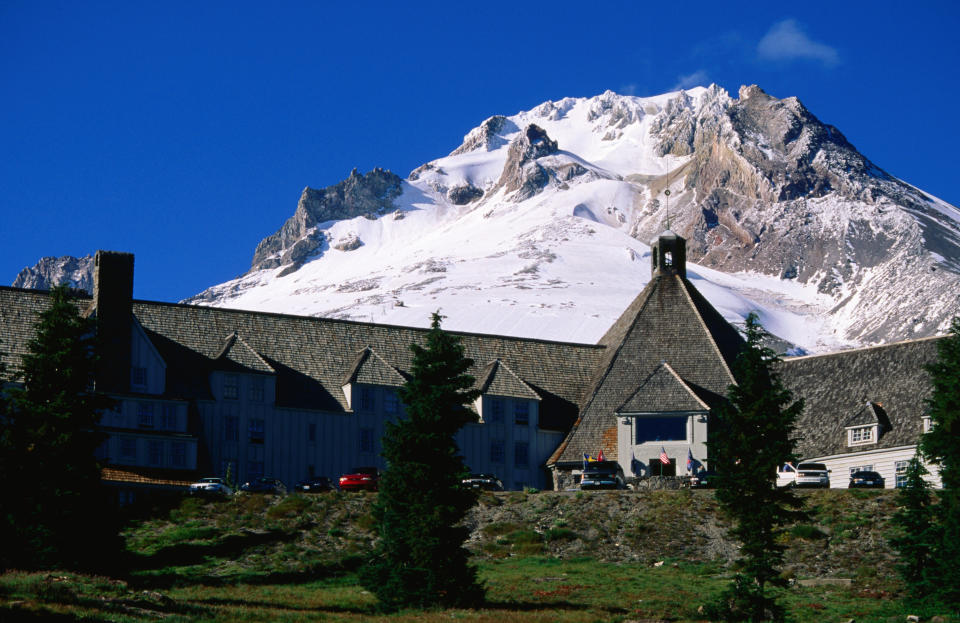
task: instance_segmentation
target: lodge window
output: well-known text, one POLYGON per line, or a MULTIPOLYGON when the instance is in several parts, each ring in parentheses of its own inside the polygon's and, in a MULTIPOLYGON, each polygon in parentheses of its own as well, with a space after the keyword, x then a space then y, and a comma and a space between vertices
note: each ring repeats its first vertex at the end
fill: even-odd
POLYGON ((138 418, 139 426, 143 428, 153 428, 154 424, 153 409, 153 404, 149 403, 138 403, 137 410, 138 408, 138 418))
POLYGON ((640 444, 650 442, 687 441, 687 416, 662 416, 636 418, 635 443, 640 444))
POLYGON ((923 416, 922 419, 923 433, 929 432, 933 427, 932 420, 930 416, 923 416))
POLYGON ((650 476, 676 476, 676 459, 670 458, 668 464, 661 462, 660 457, 653 457, 648 461, 650 476))
POLYGON ((369 428, 361 428, 359 432, 360 433, 359 442, 360 452, 371 453, 374 451, 374 438, 373 429, 369 428))
POLYGON ((160 425, 162 429, 169 430, 177 430, 177 406, 173 404, 163 404, 161 412, 161 421, 160 425))
POLYGON ((226 416, 224 419, 224 441, 239 441, 239 418, 236 416, 226 416))
POLYGON ((490 451, 490 462, 496 464, 503 464, 505 460, 505 445, 504 440, 500 439, 491 440, 490 451))
POLYGON ((316 424, 311 422, 308 426, 308 442, 316 442, 316 424))
POLYGON ((223 393, 224 399, 236 400, 239 396, 239 376, 232 374, 224 374, 223 393))
POLYGON ((144 388, 147 383, 147 371, 145 367, 137 366, 131 367, 131 386, 137 388, 144 388))
POLYGON ((854 428, 848 429, 848 445, 853 445, 873 443, 875 442, 874 431, 874 426, 863 426, 854 428))
POLYGON ((525 400, 519 400, 514 402, 514 423, 517 425, 529 425, 529 402, 525 400))
POLYGON ((399 412, 399 398, 395 390, 387 390, 384 394, 384 412, 391 414, 395 414, 399 412))
POLYGON ((850 475, 852 476, 856 473, 862 471, 874 471, 874 465, 864 465, 860 466, 850 467, 850 475))
POLYGON ((186 465, 186 445, 182 442, 173 442, 171 445, 171 466, 182 467, 186 465))
POLYGON ((120 457, 123 459, 135 459, 137 452, 137 443, 135 438, 121 438, 120 443, 120 457))
POLYGON ((374 403, 372 390, 368 387, 359 387, 359 402, 358 409, 364 411, 369 411, 373 410, 374 403))
POLYGON ((252 443, 263 443, 265 439, 265 427, 263 419, 251 419, 249 423, 249 441, 252 443))
POLYGON ((514 465, 521 468, 527 467, 529 463, 529 442, 515 442, 514 465))
POLYGON ((148 464, 153 465, 160 465, 162 458, 162 443, 159 441, 148 441, 148 464))
POLYGON ((248 399, 253 402, 261 402, 264 400, 265 392, 265 378, 256 376, 249 379, 248 399))
POLYGON ((488 398, 489 414, 488 421, 491 423, 502 423, 504 418, 503 400, 496 398, 488 398))
POLYGON ((896 488, 901 488, 906 486, 907 482, 907 470, 909 465, 909 461, 895 461, 895 484, 896 488))

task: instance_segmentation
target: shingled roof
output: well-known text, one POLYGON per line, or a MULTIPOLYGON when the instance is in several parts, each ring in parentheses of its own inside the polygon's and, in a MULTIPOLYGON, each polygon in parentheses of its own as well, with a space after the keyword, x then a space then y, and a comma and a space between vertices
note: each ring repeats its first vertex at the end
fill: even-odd
POLYGON ((668 363, 662 363, 641 385, 633 395, 621 407, 616 410, 616 414, 681 413, 696 411, 708 411, 709 407, 679 376, 668 363))
POLYGON ((541 399, 538 393, 526 383, 504 363, 499 359, 495 359, 487 365, 477 378, 477 388, 484 394, 488 394, 539 401, 541 399))
MULTIPOLYGON (((579 420, 565 441, 549 460, 548 464, 578 462, 584 453, 595 452, 605 431, 616 424, 611 418, 642 386, 665 361, 682 381, 703 403, 712 406, 723 400, 729 385, 735 381, 730 368, 743 343, 739 334, 700 294, 687 279, 679 275, 658 275, 652 279, 599 342, 607 348, 584 396, 579 420)), ((609 459, 616 459, 615 450, 611 450, 609 459)))
POLYGON ((359 383, 392 386, 396 387, 401 386, 406 382, 405 377, 394 367, 389 364, 371 348, 367 346, 359 354, 348 372, 342 381, 342 385, 353 383, 359 383))
POLYGON ((829 354, 784 359, 780 366, 781 377, 786 387, 805 400, 805 407, 797 422, 796 430, 799 437, 798 455, 811 458, 913 445, 923 432, 922 418, 926 413, 925 399, 930 395, 930 380, 924 366, 937 358, 936 342, 942 338, 927 338, 829 354), (874 444, 847 446, 846 427, 876 423, 883 425, 885 419, 887 429, 874 444))
POLYGON ((215 359, 215 367, 220 370, 231 371, 251 372, 265 374, 275 374, 275 370, 252 348, 235 332, 227 337, 220 352, 215 359))

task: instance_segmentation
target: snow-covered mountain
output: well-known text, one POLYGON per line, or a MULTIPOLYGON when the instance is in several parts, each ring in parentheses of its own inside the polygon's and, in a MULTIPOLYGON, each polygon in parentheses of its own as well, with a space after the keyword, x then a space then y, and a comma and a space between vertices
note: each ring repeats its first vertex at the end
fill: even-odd
POLYGON ((836 128, 819 122, 796 98, 776 99, 755 86, 741 88, 736 99, 716 85, 644 98, 605 93, 591 98, 567 98, 509 116, 493 116, 471 131, 451 154, 420 166, 404 179, 380 168, 363 175, 354 170, 346 180, 323 190, 305 189, 292 218, 257 246, 249 273, 189 298, 190 303, 421 326, 437 308, 446 316, 444 328, 582 342, 596 341, 650 278, 648 242, 666 226, 688 239, 689 277, 717 308, 734 322, 754 310, 769 330, 809 351, 930 335, 946 328, 958 308, 960 272, 960 211, 885 173, 854 149, 836 128))
POLYGON ((88 255, 80 258, 71 256, 49 257, 43 257, 32 267, 26 267, 18 274, 13 283, 13 287, 44 290, 48 290, 57 285, 66 285, 72 288, 92 293, 93 287, 93 255, 88 255))

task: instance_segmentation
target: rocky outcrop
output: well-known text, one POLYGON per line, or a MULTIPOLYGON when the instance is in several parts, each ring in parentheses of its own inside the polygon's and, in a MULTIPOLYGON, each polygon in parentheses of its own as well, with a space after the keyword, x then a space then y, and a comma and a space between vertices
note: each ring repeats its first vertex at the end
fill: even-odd
POLYGON ((478 199, 484 195, 484 191, 470 184, 462 184, 449 189, 447 192, 447 198, 453 205, 464 205, 472 202, 478 199))
POLYGON ((531 123, 510 144, 504 168, 495 188, 504 188, 508 194, 512 194, 512 199, 517 202, 525 200, 539 192, 549 181, 550 175, 544 167, 537 163, 537 159, 558 153, 557 142, 551 139, 543 129, 531 123))
POLYGON ((326 240, 325 234, 319 226, 326 222, 364 216, 375 218, 395 209, 394 200, 402 193, 402 179, 386 169, 376 168, 365 174, 361 174, 354 168, 348 178, 332 186, 322 189, 305 188, 300 198, 295 212, 278 231, 260 242, 253 257, 250 272, 283 266, 299 267, 306 259, 322 251, 326 240))
POLYGON ((43 257, 32 267, 25 268, 18 274, 13 283, 12 287, 43 290, 47 290, 59 285, 66 285, 73 289, 84 291, 92 295, 93 287, 93 256, 89 255, 79 258, 71 256, 49 257, 43 257))
POLYGON ((518 128, 513 122, 500 114, 487 119, 479 126, 466 135, 462 144, 450 154, 451 156, 470 152, 480 149, 492 151, 504 145, 508 142, 503 136, 516 132, 518 128))

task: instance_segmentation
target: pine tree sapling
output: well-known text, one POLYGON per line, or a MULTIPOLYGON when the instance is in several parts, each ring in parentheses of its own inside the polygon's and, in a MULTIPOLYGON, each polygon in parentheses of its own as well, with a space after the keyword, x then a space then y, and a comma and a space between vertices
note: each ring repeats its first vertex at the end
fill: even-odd
POLYGON ((64 286, 51 290, 49 308, 40 314, 34 337, 28 342, 28 352, 23 356, 18 376, 24 387, 8 391, 9 401, 2 437, 5 473, 4 509, 1 529, 5 546, 1 555, 4 566, 33 567, 65 566, 75 568, 87 567, 103 562, 105 552, 102 548, 116 545, 116 532, 111 519, 112 513, 104 512, 99 465, 94 453, 105 437, 97 429, 102 411, 110 407, 113 400, 94 392, 95 336, 93 322, 80 316, 64 286))
POLYGON ((779 538, 785 525, 802 518, 801 503, 790 488, 776 488, 775 477, 778 466, 787 461, 795 461, 794 424, 803 408, 802 400, 795 401, 771 367, 778 360, 773 352, 762 345, 763 333, 756 316, 751 313, 746 323, 746 343, 735 362, 733 372, 738 384, 729 386, 728 399, 718 410, 708 444, 711 464, 718 473, 716 497, 723 510, 733 521, 732 535, 742 543, 738 574, 719 611, 728 619, 756 621, 782 619, 783 611, 767 588, 785 586, 786 581, 779 576, 785 547, 779 538))
POLYGON ((460 485, 467 471, 454 437, 464 424, 474 419, 465 406, 478 397, 473 378, 466 373, 473 361, 466 358, 459 339, 441 330, 439 314, 434 314, 425 347, 411 346, 414 355, 410 378, 399 392, 405 407, 405 417, 394 423, 388 423, 382 443, 382 454, 387 463, 373 511, 379 538, 373 553, 361 572, 361 583, 376 596, 383 608, 472 606, 482 602, 483 592, 463 544, 470 533, 460 522, 476 501, 476 494, 460 485))
POLYGON ((939 494, 940 502, 937 514, 940 531, 940 539, 932 554, 938 580, 935 589, 929 596, 942 604, 955 608, 960 604, 960 510, 960 318, 954 318, 948 336, 937 343, 938 357, 937 361, 927 366, 931 379, 933 391, 927 402, 932 428, 921 437, 919 447, 921 453, 927 461, 938 466, 943 489, 939 494))
POLYGON ((894 534, 889 540, 892 547, 899 552, 898 570, 912 599, 921 600, 936 592, 939 582, 935 576, 933 554, 940 539, 939 530, 935 522, 930 485, 923 478, 927 471, 920 460, 915 457, 909 462, 904 486, 899 490, 897 502, 900 509, 890 520, 895 529, 894 534))

